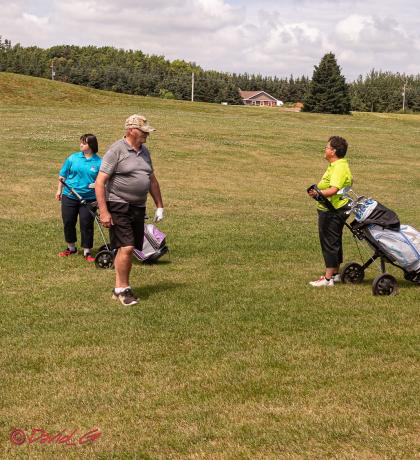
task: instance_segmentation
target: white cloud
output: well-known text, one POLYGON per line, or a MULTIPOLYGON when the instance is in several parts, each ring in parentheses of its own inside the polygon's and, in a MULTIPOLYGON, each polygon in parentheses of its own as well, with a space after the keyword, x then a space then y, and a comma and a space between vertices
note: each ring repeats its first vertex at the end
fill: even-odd
POLYGON ((37 45, 40 40, 47 40, 49 36, 49 17, 39 15, 32 13, 25 9, 25 2, 8 2, 0 0, 0 33, 3 39, 8 39, 12 40, 12 45, 19 42, 26 45, 37 45))
POLYGON ((43 26, 48 24, 49 20, 49 18, 47 17, 42 17, 27 13, 24 12, 22 15, 24 21, 35 24, 37 26, 43 26))
POLYGON ((337 54, 343 66, 359 69, 361 74, 367 73, 372 68, 410 73, 420 73, 419 58, 419 38, 417 30, 408 30, 394 18, 387 17, 350 15, 338 23, 336 29, 336 35, 337 39, 335 43, 337 54), (418 63, 413 66, 413 62, 418 63))
POLYGON ((320 43, 321 39, 320 31, 316 28, 312 27, 305 23, 297 23, 293 24, 279 24, 274 28, 269 31, 267 42, 264 45, 264 49, 268 52, 274 52, 278 51, 282 53, 287 49, 293 48, 294 49, 298 48, 303 49, 306 47, 311 47, 320 43))
POLYGON ((419 6, 417 0, 401 0, 396 9, 394 0, 310 0, 284 0, 280 3, 273 0, 261 0, 257 3, 240 0, 126 0, 122 3, 112 0, 94 0, 70 2, 66 0, 0 0, 0 34, 14 43, 20 42, 24 46, 35 45, 47 47, 59 44, 106 46, 139 49, 146 53, 163 55, 169 59, 182 59, 193 61, 207 69, 266 74, 282 76, 310 74, 325 52, 334 51, 345 75, 353 79, 360 73, 365 74, 373 68, 405 72, 420 73, 420 31, 418 27, 419 6))
POLYGON ((350 42, 357 43, 360 39, 361 34, 363 30, 367 28, 371 28, 374 24, 372 17, 353 14, 338 22, 336 29, 336 34, 344 39, 350 42))
POLYGON ((338 23, 336 29, 337 37, 342 40, 342 44, 347 47, 351 46, 355 49, 370 51, 384 51, 388 52, 410 44, 411 38, 398 22, 391 18, 387 18, 383 19, 379 17, 351 15, 338 23))
POLYGON ((213 17, 220 18, 218 19, 225 17, 226 15, 230 15, 235 12, 236 9, 222 0, 197 0, 197 4, 203 8, 204 13, 208 14, 213 17))
POLYGON ((141 36, 153 32, 157 41, 161 43, 167 43, 166 34, 178 31, 196 30, 204 33, 209 30, 213 31, 237 23, 243 19, 240 8, 234 8, 221 0, 184 0, 162 1, 153 3, 140 0, 134 4, 126 3, 119 5, 111 0, 93 0, 86 2, 80 0, 75 3, 60 2, 57 6, 57 20, 61 21, 65 17, 64 23, 75 23, 80 22, 85 23, 93 21, 99 25, 103 24, 114 29, 118 29, 122 37, 129 35, 141 36))

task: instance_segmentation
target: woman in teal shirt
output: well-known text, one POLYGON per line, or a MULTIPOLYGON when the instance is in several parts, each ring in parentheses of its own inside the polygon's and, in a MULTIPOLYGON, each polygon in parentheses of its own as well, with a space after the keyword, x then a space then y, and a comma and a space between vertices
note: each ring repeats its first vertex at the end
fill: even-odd
POLYGON ((97 154, 98 150, 98 142, 96 137, 92 134, 86 134, 80 137, 80 151, 72 154, 66 159, 59 173, 59 179, 58 188, 56 194, 56 199, 61 202, 61 206, 65 240, 68 248, 58 254, 61 257, 69 256, 77 253, 76 243, 77 239, 76 232, 76 228, 77 218, 79 217, 80 230, 81 236, 81 243, 85 260, 92 262, 95 260, 90 253, 93 246, 94 230, 94 219, 85 205, 82 205, 78 199, 68 188, 63 186, 61 180, 64 179, 68 187, 72 188, 83 198, 89 203, 96 200, 94 184, 99 171, 101 159, 97 154))

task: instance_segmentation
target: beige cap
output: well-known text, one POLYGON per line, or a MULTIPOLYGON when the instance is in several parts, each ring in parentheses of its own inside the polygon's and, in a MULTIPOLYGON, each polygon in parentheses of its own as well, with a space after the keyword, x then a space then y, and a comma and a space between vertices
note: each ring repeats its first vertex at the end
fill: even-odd
POLYGON ((136 114, 133 114, 126 119, 125 124, 125 129, 134 128, 140 129, 144 132, 149 133, 155 131, 155 128, 151 127, 147 122, 147 120, 144 116, 136 114))

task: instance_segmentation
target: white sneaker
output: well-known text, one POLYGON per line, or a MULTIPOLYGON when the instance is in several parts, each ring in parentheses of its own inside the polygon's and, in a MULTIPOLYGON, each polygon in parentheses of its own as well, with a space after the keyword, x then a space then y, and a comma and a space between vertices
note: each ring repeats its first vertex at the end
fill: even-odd
POLYGON ((334 283, 340 283, 341 281, 341 277, 339 273, 338 273, 334 275, 332 279, 333 279, 334 283))
POLYGON ((321 276, 318 280, 310 282, 309 284, 314 287, 333 287, 334 285, 334 279, 332 278, 329 280, 328 280, 323 276, 321 276))

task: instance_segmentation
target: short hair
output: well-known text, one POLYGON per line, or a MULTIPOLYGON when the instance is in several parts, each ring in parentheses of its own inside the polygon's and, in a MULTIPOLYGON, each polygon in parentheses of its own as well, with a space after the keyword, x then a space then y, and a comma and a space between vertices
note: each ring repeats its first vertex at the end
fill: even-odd
POLYGON ((89 146, 93 153, 97 153, 99 149, 98 146, 98 142, 96 136, 92 134, 85 134, 80 137, 80 141, 81 141, 89 146))
POLYGON ((343 138, 339 136, 331 136, 328 141, 329 142, 331 147, 335 150, 336 156, 339 158, 344 158, 347 152, 348 146, 348 145, 347 141, 343 138))

